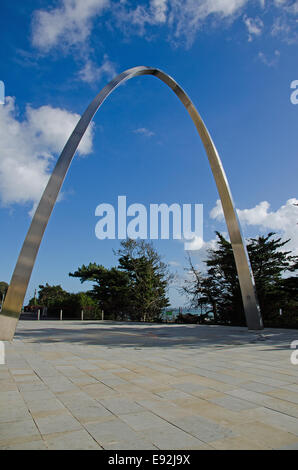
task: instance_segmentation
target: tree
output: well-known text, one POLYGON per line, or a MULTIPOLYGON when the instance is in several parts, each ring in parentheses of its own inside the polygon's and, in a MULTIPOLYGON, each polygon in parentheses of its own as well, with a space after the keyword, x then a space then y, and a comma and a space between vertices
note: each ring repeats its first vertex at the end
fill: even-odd
POLYGON ((46 285, 40 285, 39 288, 36 306, 36 299, 32 298, 29 302, 30 306, 34 307, 34 309, 47 307, 47 316, 58 316, 61 309, 63 312, 63 318, 80 318, 82 308, 85 312, 85 318, 99 318, 100 311, 99 310, 98 303, 87 293, 82 292, 76 293, 70 293, 62 289, 61 285, 50 286, 47 282, 46 285))
POLYGON ((121 242, 120 249, 114 253, 118 258, 118 266, 108 269, 95 263, 91 263, 87 266, 84 265, 73 273, 69 273, 70 276, 79 278, 82 282, 90 281, 94 283, 93 288, 89 293, 93 298, 97 300, 100 306, 105 312, 105 317, 123 320, 127 318, 137 321, 143 320, 148 321, 152 321, 160 319, 163 308, 169 305, 169 303, 166 293, 167 288, 170 277, 167 271, 167 267, 161 260, 159 255, 150 243, 139 240, 133 240, 129 239, 121 242))
POLYGON ((9 286, 5 281, 0 281, 0 301, 2 298, 2 296, 5 296, 9 286))
POLYGON ((186 294, 190 298, 192 307, 197 309, 198 308, 201 310, 202 322, 204 322, 205 318, 211 314, 212 314, 216 323, 218 321, 217 310, 217 306, 219 302, 220 298, 220 291, 218 287, 214 281, 211 277, 204 277, 194 266, 190 256, 188 254, 188 262, 189 266, 188 270, 191 275, 191 278, 186 279, 184 285, 182 289, 182 293, 186 294))
POLYGON ((0 311, 1 311, 5 296, 9 286, 5 281, 1 281, 0 284, 0 311))
MULTIPOLYGON (((297 293, 298 285, 298 281, 297 277, 284 278, 285 273, 293 272, 297 271, 297 261, 298 257, 291 255, 291 251, 285 251, 284 248, 289 240, 281 241, 281 238, 275 238, 272 231, 266 236, 259 237, 255 239, 250 239, 248 247, 248 252, 250 257, 255 278, 256 288, 264 322, 265 324, 274 326, 276 323, 280 323, 280 308, 284 310, 286 316, 290 301, 298 300, 297 293), (289 298, 289 288, 293 297, 289 298)), ((298 308, 295 313, 298 315, 298 308)))
MULTIPOLYGON (((297 271, 297 257, 292 255, 289 251, 284 251, 284 246, 289 242, 276 237, 272 232, 265 236, 249 239, 247 247, 254 275, 257 293, 265 326, 294 326, 298 320, 298 282, 297 277, 291 277, 285 278, 285 273, 292 273, 297 271), (280 316, 280 307, 283 311, 283 317, 280 316)), ((223 324, 238 325, 245 325, 245 319, 238 277, 231 244, 217 231, 217 248, 208 251, 208 258, 205 262, 207 269, 207 273, 203 274, 196 269, 189 258, 191 278, 186 281, 183 291, 188 295, 193 306, 197 307, 202 305, 213 314, 215 321, 223 324)))
POLYGON ((168 285, 172 277, 168 271, 167 265, 163 263, 159 254, 154 248, 152 243, 145 242, 144 240, 136 240, 128 239, 121 242, 121 247, 116 253, 119 258, 119 269, 127 273, 129 278, 130 296, 130 316, 132 320, 156 321, 160 320, 163 309, 169 305, 169 301, 166 295, 168 285))
POLYGON ((101 310, 99 306, 97 301, 88 294, 90 293, 83 292, 79 292, 71 295, 74 296, 75 306, 75 312, 81 314, 82 309, 84 312, 84 318, 87 319, 97 319, 101 318, 101 310))
POLYGON ((83 265, 78 270, 73 273, 69 273, 70 276, 80 278, 81 283, 88 281, 94 282, 92 290, 87 293, 97 302, 99 306, 105 313, 105 318, 124 319, 129 312, 129 278, 127 274, 114 267, 109 269, 95 263, 91 263, 87 266, 83 265))
MULTIPOLYGON (((61 305, 64 300, 69 296, 68 292, 62 289, 61 285, 54 285, 52 286, 47 283, 44 285, 39 285, 39 288, 37 300, 38 304, 49 308, 57 305, 61 305)), ((29 300, 29 305, 34 305, 35 298, 29 300)))

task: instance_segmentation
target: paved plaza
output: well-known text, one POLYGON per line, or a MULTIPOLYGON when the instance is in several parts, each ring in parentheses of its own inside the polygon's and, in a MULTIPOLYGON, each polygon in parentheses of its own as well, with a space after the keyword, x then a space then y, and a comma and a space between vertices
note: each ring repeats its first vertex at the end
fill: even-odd
POLYGON ((291 342, 298 339, 298 330, 267 329, 260 333, 249 332, 247 328, 191 325, 101 322, 20 321, 14 341, 6 344, 6 363, 0 366, 0 449, 130 449, 175 449, 298 449, 298 365, 291 365, 291 342))

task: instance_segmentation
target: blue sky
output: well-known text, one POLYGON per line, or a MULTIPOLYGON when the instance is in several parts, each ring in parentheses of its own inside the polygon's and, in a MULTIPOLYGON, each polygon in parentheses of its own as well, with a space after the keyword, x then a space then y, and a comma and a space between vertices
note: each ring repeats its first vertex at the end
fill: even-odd
MULTIPOLYGON (((42 0, 2 0, 1 7, 0 79, 5 83, 6 101, 0 108, 0 199, 1 245, 0 280, 9 280, 34 209, 56 160, 79 117, 98 91, 115 75, 138 64, 157 67, 172 75, 191 97, 206 123, 222 158, 246 237, 275 230, 285 238, 291 238, 290 248, 297 252, 298 236, 297 177, 298 173, 297 144, 298 107, 291 103, 291 83, 298 78, 298 0, 153 0, 149 1, 75 0, 46 1, 42 0)), ((69 272, 91 260, 109 267, 117 263, 111 249, 118 249, 119 241, 97 239, 94 232, 97 219, 94 214, 96 206, 101 203, 117 204, 117 195, 127 195, 128 204, 137 202, 149 207, 149 203, 202 203, 204 207, 204 247, 192 255, 198 265, 214 242, 214 230, 226 232, 216 189, 203 147, 192 123, 184 108, 164 84, 152 77, 139 77, 128 82, 113 93, 99 111, 73 162, 64 184, 60 200, 56 205, 43 240, 26 297, 33 296, 34 288, 43 283, 60 284, 69 291, 81 290, 80 281, 68 277, 69 272)), ((160 240, 154 244, 177 275, 176 286, 182 280, 186 262, 183 242, 160 240)), ((170 290, 171 305, 180 306, 184 301, 173 285, 170 290)))

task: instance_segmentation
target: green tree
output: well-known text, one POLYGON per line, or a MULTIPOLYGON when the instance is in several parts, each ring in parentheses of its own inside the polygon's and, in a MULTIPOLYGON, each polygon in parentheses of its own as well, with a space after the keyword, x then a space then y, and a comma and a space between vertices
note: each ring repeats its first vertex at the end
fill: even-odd
POLYGON ((84 313, 84 318, 87 319, 100 319, 101 317, 101 310, 99 305, 96 299, 92 298, 89 293, 84 292, 80 292, 72 295, 76 296, 75 297, 76 303, 76 313, 80 314, 83 309, 84 313))
POLYGON ((9 286, 5 281, 1 281, 0 284, 0 310, 2 309, 2 305, 7 291, 9 286))
POLYGON ((69 273, 70 276, 79 278, 82 283, 89 281, 93 282, 93 289, 88 293, 105 313, 105 318, 118 319, 123 320, 129 313, 129 278, 127 274, 114 267, 109 269, 95 263, 91 263, 87 266, 83 265, 73 273, 69 273))
POLYGON ((84 310, 84 319, 100 319, 100 310, 97 302, 87 293, 83 292, 78 293, 68 293, 60 304, 56 306, 58 311, 63 310, 63 318, 81 318, 81 311, 84 310))
MULTIPOLYGON (((211 277, 205 276, 199 271, 195 267, 190 256, 188 254, 188 266, 187 270, 191 275, 191 277, 186 279, 182 291, 191 301, 190 303, 193 308, 201 310, 202 322, 211 314, 213 315, 215 323, 219 320, 217 315, 219 300, 220 302, 221 293, 220 289, 211 277)), ((183 316, 179 315, 182 322, 183 316)))
MULTIPOLYGON (((62 289, 61 285, 54 285, 52 286, 47 283, 44 285, 39 285, 39 288, 37 300, 38 304, 49 308, 57 305, 61 305, 64 300, 69 296, 68 292, 62 289)), ((34 305, 34 298, 29 300, 29 305, 34 305)))
POLYGON ((130 315, 132 320, 156 321, 160 320, 163 309, 169 305, 169 301, 167 297, 167 291, 168 285, 172 277, 169 273, 167 266, 161 259, 161 257, 154 248, 152 243, 145 242, 144 240, 136 240, 128 239, 121 242, 121 247, 116 253, 119 258, 119 268, 128 274, 129 278, 130 294, 130 315))
MULTIPOLYGON (((283 241, 279 238, 273 237, 276 235, 271 232, 266 236, 262 236, 255 239, 250 239, 248 247, 248 251, 253 269, 258 297, 263 317, 264 323, 273 326, 281 322, 279 310, 282 308, 286 317, 289 310, 289 304, 298 300, 297 293, 298 285, 298 281, 297 277, 284 278, 284 274, 297 271, 297 257, 292 255, 291 252, 284 249, 289 240, 283 241), (293 297, 288 296, 290 291, 293 297)), ((298 317, 298 308, 296 312, 298 317)))
MULTIPOLYGON (((274 232, 267 235, 249 239, 247 247, 254 275, 257 293, 265 326, 296 326, 298 318, 298 278, 291 276, 286 278, 285 275, 297 271, 297 257, 291 255, 290 251, 285 251, 284 247, 288 242, 275 237, 274 232), (284 313, 280 317, 280 308, 284 313)), ((192 304, 197 307, 202 305, 212 313, 216 322, 234 325, 245 325, 245 319, 238 277, 231 245, 222 235, 217 232, 217 248, 208 251, 208 258, 205 262, 207 269, 207 273, 203 274, 194 267, 193 263, 189 259, 191 278, 186 281, 183 291, 189 296, 192 304)))
POLYGON ((4 281, 0 281, 0 302, 1 300, 3 295, 6 295, 6 293, 8 289, 9 285, 4 281))
POLYGON ((80 318, 81 310, 85 311, 84 318, 99 318, 100 313, 98 303, 91 296, 84 292, 74 293, 70 293, 62 289, 61 285, 50 286, 47 282, 46 285, 40 285, 37 299, 33 298, 29 301, 29 305, 40 308, 47 307, 47 316, 58 316, 61 308, 63 312, 63 318, 80 318))
POLYGON ((89 293, 93 298, 97 300, 100 306, 105 312, 105 318, 110 318, 123 320, 127 318, 137 321, 143 320, 150 321, 160 320, 162 309, 170 304, 166 295, 167 288, 170 277, 167 271, 167 267, 161 260, 159 255, 150 243, 139 240, 133 240, 129 239, 121 242, 120 248, 115 253, 119 260, 118 266, 108 269, 95 263, 91 263, 87 266, 83 265, 73 273, 69 273, 70 276, 79 278, 82 283, 88 281, 93 282, 93 288, 89 293))

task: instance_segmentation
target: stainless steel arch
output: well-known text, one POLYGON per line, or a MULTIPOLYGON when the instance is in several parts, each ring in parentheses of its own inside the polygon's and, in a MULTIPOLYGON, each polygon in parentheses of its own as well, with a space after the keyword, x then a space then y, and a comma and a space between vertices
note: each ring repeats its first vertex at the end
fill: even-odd
POLYGON ((97 110, 112 91, 125 81, 139 75, 153 75, 161 80, 170 87, 184 105, 191 117, 196 127, 204 145, 218 190, 221 200, 236 263, 248 329, 258 330, 263 328, 262 319, 256 295, 253 275, 250 264, 228 183, 219 155, 204 123, 192 102, 182 88, 167 74, 157 69, 143 66, 139 66, 125 71, 113 79, 110 83, 106 85, 90 104, 84 113, 67 142, 58 160, 37 208, 20 253, 11 281, 0 316, 0 340, 12 340, 14 335, 23 302, 42 238, 61 187, 75 152, 89 124, 97 110))

